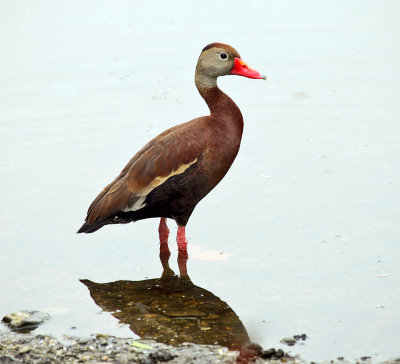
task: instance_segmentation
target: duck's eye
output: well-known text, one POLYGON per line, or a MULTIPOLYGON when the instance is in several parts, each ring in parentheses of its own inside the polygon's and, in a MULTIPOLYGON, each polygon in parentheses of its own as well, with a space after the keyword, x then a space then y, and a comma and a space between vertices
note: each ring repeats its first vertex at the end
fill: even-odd
POLYGON ((225 52, 221 52, 219 55, 219 56, 222 60, 226 60, 228 57, 228 56, 225 52))

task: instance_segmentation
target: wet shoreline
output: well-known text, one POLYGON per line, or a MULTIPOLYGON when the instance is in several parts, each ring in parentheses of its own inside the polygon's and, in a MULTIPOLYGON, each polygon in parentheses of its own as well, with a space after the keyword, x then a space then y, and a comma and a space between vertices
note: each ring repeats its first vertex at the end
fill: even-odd
MULTIPOLYGON (((131 363, 152 364, 166 362, 173 364, 198 363, 220 363, 224 364, 237 363, 306 363, 307 361, 298 356, 291 356, 281 351, 280 357, 273 356, 263 359, 272 352, 279 353, 273 349, 263 350, 256 344, 251 344, 238 351, 230 351, 225 347, 217 345, 201 345, 190 343, 184 343, 176 347, 157 342, 153 340, 136 340, 100 334, 87 337, 65 336, 60 340, 48 335, 20 334, 6 331, 0 334, 0 364, 27 363, 37 364, 42 363, 131 363)), ((341 357, 320 363, 342 364, 357 363, 376 363, 371 357, 366 356, 355 360, 347 360, 341 357)), ((395 364, 400 363, 400 358, 390 359, 380 362, 386 364, 395 364)))
POLYGON ((132 340, 132 338, 119 338, 112 336, 98 334, 89 338, 65 336, 60 341, 48 335, 17 334, 10 332, 0 333, 0 364, 25 363, 74 363, 78 362, 95 363, 137 363, 148 364, 164 362, 173 363, 242 363, 253 362, 257 363, 274 362, 301 363, 299 359, 291 358, 285 354, 280 358, 263 359, 259 357, 253 356, 252 347, 244 351, 230 351, 224 347, 216 345, 200 345, 189 343, 184 343, 176 347, 156 342, 152 340, 132 340))

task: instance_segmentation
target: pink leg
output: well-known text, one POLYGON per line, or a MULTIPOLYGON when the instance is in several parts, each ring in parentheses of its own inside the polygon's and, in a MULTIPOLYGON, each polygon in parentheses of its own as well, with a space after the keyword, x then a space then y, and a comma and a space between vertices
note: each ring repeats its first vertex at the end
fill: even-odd
POLYGON ((169 231, 167 224, 167 219, 163 217, 160 220, 159 228, 158 229, 159 233, 159 237, 161 245, 166 244, 168 243, 169 231))
POLYGON ((162 279, 163 278, 172 277, 175 275, 174 273, 169 266, 169 259, 171 254, 169 250, 168 245, 167 243, 163 243, 161 244, 160 245, 160 260, 163 267, 162 279))
POLYGON ((187 250, 187 244, 188 242, 185 236, 185 226, 180 226, 178 225, 177 237, 177 241, 178 249, 180 252, 186 252, 187 250))
POLYGON ((180 272, 180 277, 186 277, 188 276, 187 269, 187 265, 188 255, 187 251, 181 251, 181 249, 178 253, 178 258, 177 258, 179 270, 180 272))
POLYGON ((169 259, 171 254, 168 248, 168 244, 161 244, 160 247, 160 255, 159 255, 161 263, 163 267, 164 272, 165 271, 169 269, 169 259), (165 249, 162 249, 163 248, 165 249))

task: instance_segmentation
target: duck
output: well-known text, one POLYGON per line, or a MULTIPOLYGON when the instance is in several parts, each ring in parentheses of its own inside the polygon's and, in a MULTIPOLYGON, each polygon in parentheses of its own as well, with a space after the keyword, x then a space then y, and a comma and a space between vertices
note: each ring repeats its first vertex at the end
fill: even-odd
POLYGON ((218 77, 230 75, 243 76, 252 79, 265 79, 267 78, 248 66, 232 46, 218 42, 209 44, 203 48, 197 62, 195 73, 195 86, 209 108, 210 115, 199 117, 187 122, 171 127, 150 141, 132 157, 117 177, 102 190, 89 206, 85 220, 77 233, 92 233, 108 224, 123 224, 149 218, 160 218, 158 229, 160 243, 164 251, 168 245, 169 231, 166 219, 174 219, 178 227, 176 239, 178 252, 187 252, 186 226, 191 215, 197 205, 223 178, 229 170, 239 151, 243 130, 243 119, 241 111, 231 98, 221 91, 217 84, 218 77))

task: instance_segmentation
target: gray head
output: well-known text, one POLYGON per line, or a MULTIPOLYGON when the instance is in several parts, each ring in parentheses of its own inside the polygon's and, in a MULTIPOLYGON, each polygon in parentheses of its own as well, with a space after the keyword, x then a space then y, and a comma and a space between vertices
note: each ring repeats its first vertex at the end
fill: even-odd
POLYGON ((202 50, 197 63, 195 77, 197 88, 205 88, 214 87, 217 85, 216 81, 218 76, 230 75, 234 74, 252 78, 265 78, 256 71, 251 69, 242 61, 238 52, 232 47, 226 44, 220 43, 213 43, 208 45, 202 50))

